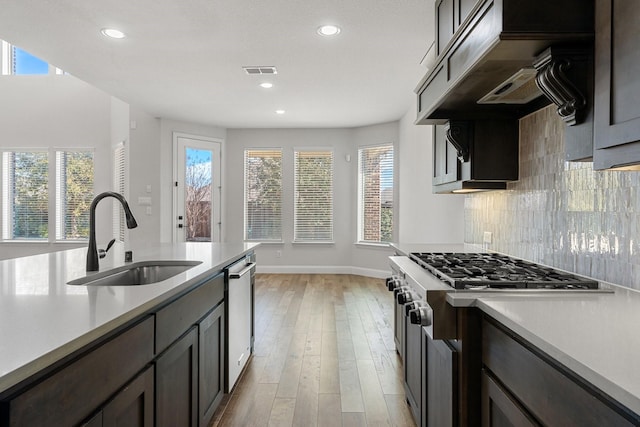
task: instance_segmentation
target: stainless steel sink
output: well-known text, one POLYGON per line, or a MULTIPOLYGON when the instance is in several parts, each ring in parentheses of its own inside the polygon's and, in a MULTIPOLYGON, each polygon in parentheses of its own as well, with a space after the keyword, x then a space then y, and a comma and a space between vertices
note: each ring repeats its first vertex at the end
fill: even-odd
POLYGON ((152 284, 166 280, 191 268, 200 264, 202 261, 143 261, 101 272, 68 282, 69 285, 104 286, 131 286, 152 284))

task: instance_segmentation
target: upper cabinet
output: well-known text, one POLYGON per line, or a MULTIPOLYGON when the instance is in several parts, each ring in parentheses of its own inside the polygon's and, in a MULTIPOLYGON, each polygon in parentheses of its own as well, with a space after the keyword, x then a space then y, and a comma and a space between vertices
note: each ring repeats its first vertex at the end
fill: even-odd
POLYGON ((640 97, 640 36, 637 31, 640 26, 640 2, 633 0, 597 0, 596 5, 595 79, 594 148, 594 169, 603 169, 635 165, 636 170, 640 162, 640 97))
POLYGON ((436 35, 434 64, 428 64, 430 69, 418 86, 418 111, 417 124, 442 124, 448 120, 503 119, 515 119, 546 105, 550 102, 537 87, 535 81, 536 71, 532 65, 535 58, 545 49, 555 44, 591 41, 593 37, 593 1, 577 0, 456 0, 435 0, 436 35))

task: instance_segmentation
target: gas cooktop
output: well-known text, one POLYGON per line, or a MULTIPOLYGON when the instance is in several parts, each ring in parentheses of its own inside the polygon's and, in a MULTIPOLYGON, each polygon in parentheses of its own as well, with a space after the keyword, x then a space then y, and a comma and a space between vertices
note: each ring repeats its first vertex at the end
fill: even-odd
POLYGON ((556 270, 552 268, 510 257, 505 255, 489 253, 411 253, 410 258, 437 277, 446 282, 456 289, 541 289, 578 290, 599 289, 598 282, 593 280, 556 270))

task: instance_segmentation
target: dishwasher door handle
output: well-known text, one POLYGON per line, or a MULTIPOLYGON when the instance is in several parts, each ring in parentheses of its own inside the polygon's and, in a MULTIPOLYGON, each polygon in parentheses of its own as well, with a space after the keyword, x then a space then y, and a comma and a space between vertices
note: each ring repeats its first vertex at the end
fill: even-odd
POLYGON ((253 268, 254 268, 256 264, 254 261, 253 263, 247 264, 247 266, 241 270, 237 272, 230 272, 229 276, 231 280, 232 279, 239 279, 253 268))

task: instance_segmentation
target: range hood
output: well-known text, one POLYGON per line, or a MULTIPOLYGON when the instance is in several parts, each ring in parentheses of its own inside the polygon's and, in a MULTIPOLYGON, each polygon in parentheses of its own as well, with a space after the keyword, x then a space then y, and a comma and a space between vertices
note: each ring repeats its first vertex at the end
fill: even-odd
POLYGON ((436 38, 433 64, 427 64, 429 71, 416 88, 418 99, 418 116, 415 124, 442 124, 449 120, 502 119, 519 118, 548 104, 552 101, 538 89, 535 80, 538 70, 533 67, 537 56, 550 46, 572 45, 592 42, 594 32, 594 0, 479 0, 444 47, 436 38))

